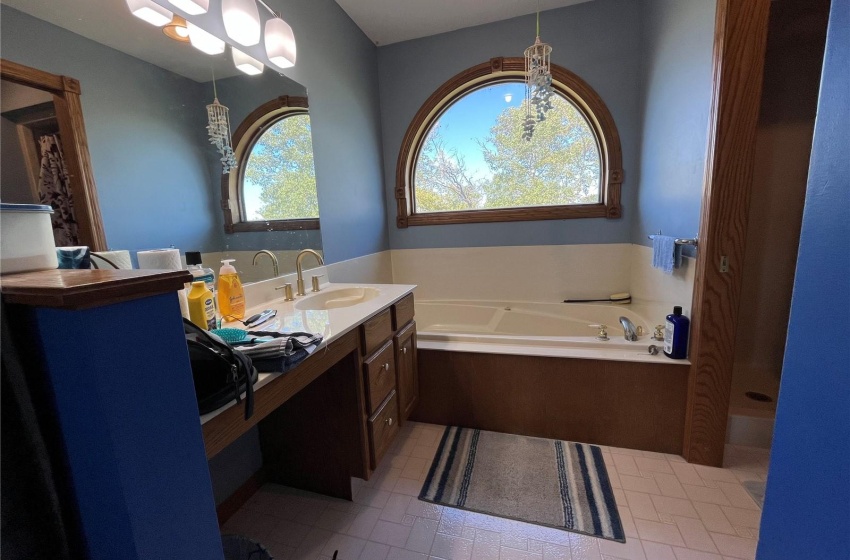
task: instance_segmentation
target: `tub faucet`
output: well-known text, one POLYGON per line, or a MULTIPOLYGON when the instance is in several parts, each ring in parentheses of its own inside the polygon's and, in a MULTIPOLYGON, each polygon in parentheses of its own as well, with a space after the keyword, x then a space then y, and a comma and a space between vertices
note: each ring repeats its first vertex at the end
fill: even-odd
POLYGON ((296 261, 297 283, 297 290, 296 295, 301 296, 306 295, 302 271, 302 261, 305 255, 313 255, 320 265, 325 265, 322 256, 317 252, 311 249, 304 249, 297 254, 296 261))
POLYGON ((631 320, 626 317, 622 316, 618 319, 624 330, 624 336, 626 341, 638 341, 637 329, 631 320))
POLYGON ((273 272, 275 278, 279 276, 279 265, 277 257, 269 250, 261 250, 254 254, 252 265, 256 266, 258 258, 262 255, 267 255, 271 259, 273 267, 273 272))

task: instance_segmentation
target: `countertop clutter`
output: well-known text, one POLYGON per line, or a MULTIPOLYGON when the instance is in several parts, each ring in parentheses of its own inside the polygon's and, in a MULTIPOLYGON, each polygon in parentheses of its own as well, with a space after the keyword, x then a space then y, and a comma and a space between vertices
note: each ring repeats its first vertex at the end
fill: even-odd
MULTIPOLYGON (((307 332, 323 335, 323 340, 313 354, 321 354, 326 347, 376 314, 412 292, 416 285, 388 284, 363 284, 330 283, 323 284, 320 291, 297 298, 293 301, 285 301, 281 294, 280 298, 247 308, 245 316, 249 317, 266 309, 273 309, 277 311, 276 317, 267 323, 260 325, 252 330, 275 330, 281 332, 307 332), (307 307, 328 307, 328 309, 307 309, 307 307)), ((279 376, 290 373, 268 373, 260 372, 258 380, 254 386, 254 392, 258 391, 279 376)), ((202 425, 237 403, 233 400, 228 405, 200 417, 202 425)), ((239 322, 224 322, 222 327, 245 328, 239 322)))

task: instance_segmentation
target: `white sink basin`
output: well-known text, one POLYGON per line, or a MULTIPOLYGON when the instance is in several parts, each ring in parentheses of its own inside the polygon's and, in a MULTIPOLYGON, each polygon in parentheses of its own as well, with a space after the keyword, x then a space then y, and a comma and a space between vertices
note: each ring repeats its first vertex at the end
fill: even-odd
POLYGON ((295 304, 295 308, 299 310, 327 310, 354 306, 366 302, 375 298, 381 293, 379 289, 368 287, 357 287, 353 288, 343 288, 326 290, 306 297, 295 304))

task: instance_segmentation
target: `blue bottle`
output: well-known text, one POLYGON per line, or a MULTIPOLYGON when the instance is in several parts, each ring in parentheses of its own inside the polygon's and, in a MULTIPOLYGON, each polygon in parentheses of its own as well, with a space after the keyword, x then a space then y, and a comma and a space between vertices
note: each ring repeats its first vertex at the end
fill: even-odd
POLYGON ((673 314, 667 315, 664 338, 664 354, 670 358, 675 359, 685 359, 687 356, 687 351, 689 331, 689 319, 682 315, 682 306, 675 306, 673 314))

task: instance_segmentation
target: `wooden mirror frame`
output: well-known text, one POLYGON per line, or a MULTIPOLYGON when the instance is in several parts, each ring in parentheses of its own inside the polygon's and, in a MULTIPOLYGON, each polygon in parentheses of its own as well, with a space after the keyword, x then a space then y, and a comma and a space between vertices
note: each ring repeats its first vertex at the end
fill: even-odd
POLYGON ((580 218, 603 218, 615 219, 621 217, 621 185, 623 181, 622 154, 619 135, 613 117, 599 95, 579 76, 560 66, 552 64, 553 87, 582 113, 596 136, 601 159, 601 202, 590 204, 562 205, 416 213, 414 178, 416 164, 421 147, 431 126, 451 104, 467 94, 486 85, 525 77, 525 59, 520 57, 499 57, 470 68, 456 75, 439 87, 426 101, 413 118, 402 141, 397 163, 395 194, 397 205, 397 227, 446 224, 542 220, 580 218))
MULTIPOLYGON (((223 212, 225 233, 275 231, 309 230, 320 229, 320 218, 310 218, 275 220, 249 221, 244 219, 243 212, 242 190, 241 186, 244 173, 244 166, 240 165, 236 170, 222 176, 221 187, 221 207, 223 212)), ((309 114, 307 97, 281 96, 259 106, 244 119, 234 134, 232 140, 237 161, 243 162, 245 156, 252 148, 266 127, 286 116, 294 114, 309 114)))
POLYGON ((4 80, 51 93, 62 140, 62 147, 68 169, 80 244, 87 246, 93 251, 103 251, 108 250, 87 141, 80 97, 81 93, 80 82, 73 78, 49 73, 4 59, 0 59, 0 77, 4 80))

